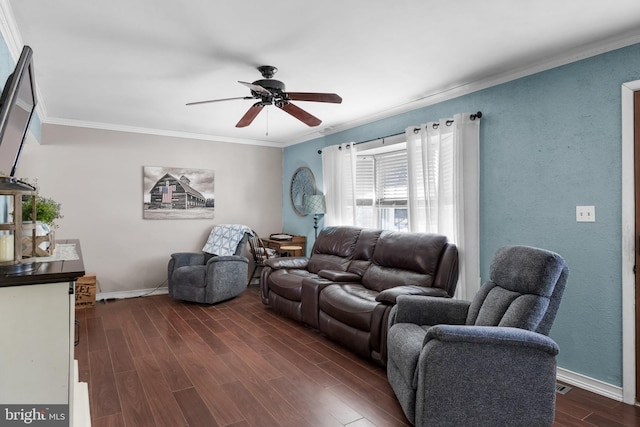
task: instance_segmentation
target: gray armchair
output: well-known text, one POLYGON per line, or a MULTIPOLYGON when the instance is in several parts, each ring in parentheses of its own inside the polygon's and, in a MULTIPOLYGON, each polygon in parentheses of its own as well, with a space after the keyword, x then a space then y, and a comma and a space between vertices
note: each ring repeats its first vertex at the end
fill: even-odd
POLYGON ((409 421, 418 426, 550 426, 554 419, 557 344, 547 336, 554 321, 567 280, 568 268, 564 260, 553 252, 525 246, 509 246, 498 250, 490 268, 490 280, 484 284, 472 302, 421 296, 400 296, 389 318, 387 372, 389 381, 409 421))
POLYGON ((248 227, 236 225, 222 225, 214 227, 204 248, 202 253, 182 252, 171 254, 168 266, 168 287, 170 296, 174 298, 199 303, 212 304, 233 298, 241 293, 247 286, 248 260, 244 255, 246 244, 252 233, 248 227))

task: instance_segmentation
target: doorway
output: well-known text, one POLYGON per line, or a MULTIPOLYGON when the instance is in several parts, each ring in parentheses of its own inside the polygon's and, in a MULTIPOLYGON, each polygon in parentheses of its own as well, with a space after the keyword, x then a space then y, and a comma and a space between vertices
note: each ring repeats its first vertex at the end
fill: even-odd
MULTIPOLYGON (((637 262, 636 255, 640 250, 640 244, 636 232, 636 212, 640 212, 640 208, 636 209, 636 201, 640 204, 640 196, 635 195, 635 188, 640 186, 635 186, 635 165, 640 166, 640 161, 635 160, 635 151, 640 154, 640 150, 634 150, 635 135, 640 135, 640 130, 636 131, 640 120, 636 119, 634 108, 635 99, 640 99, 637 94, 640 90, 640 79, 622 85, 622 196, 622 272, 622 339, 623 343, 622 356, 622 400, 628 404, 636 404, 636 390, 640 376, 636 379, 636 372, 640 370, 640 360, 636 361, 636 355, 640 356, 640 347, 636 348, 636 276, 633 271, 637 262)), ((640 318, 640 309, 637 316, 640 318)))
MULTIPOLYGON (((635 307, 640 307, 640 274, 637 274, 637 269, 640 264, 640 91, 634 91, 633 96, 633 129, 634 135, 633 139, 634 143, 634 196, 635 218, 635 251, 634 249, 635 259, 633 271, 635 276, 635 307)), ((640 402, 640 390, 637 386, 640 382, 640 341, 637 336, 640 331, 640 310, 635 310, 635 329, 636 333, 635 346, 635 372, 636 378, 635 382, 636 386, 635 398, 635 402, 640 402)))

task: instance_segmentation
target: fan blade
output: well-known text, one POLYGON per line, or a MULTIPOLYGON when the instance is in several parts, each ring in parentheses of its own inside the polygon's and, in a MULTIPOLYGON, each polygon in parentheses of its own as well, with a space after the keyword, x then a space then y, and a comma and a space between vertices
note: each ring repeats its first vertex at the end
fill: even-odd
POLYGON ((341 103, 342 99, 339 95, 332 93, 321 93, 299 92, 287 92, 288 98, 292 100, 303 101, 325 102, 330 103, 341 103))
POLYGON ((263 87, 255 84, 241 81, 237 81, 240 83, 248 87, 253 91, 259 94, 266 96, 272 96, 272 93, 263 87))
POLYGON ((251 124, 252 122, 264 107, 263 103, 259 102, 253 105, 244 115, 236 125, 237 128, 245 127, 251 124))
POLYGON ((309 126, 318 126, 321 122, 321 120, 302 109, 293 104, 289 103, 284 103, 281 105, 277 104, 276 106, 281 109, 303 122, 309 126))
POLYGON ((224 101, 234 100, 245 99, 243 100, 251 99, 255 99, 252 97, 235 97, 231 98, 227 98, 211 100, 192 102, 186 104, 187 106, 194 105, 209 103, 219 102, 224 101))

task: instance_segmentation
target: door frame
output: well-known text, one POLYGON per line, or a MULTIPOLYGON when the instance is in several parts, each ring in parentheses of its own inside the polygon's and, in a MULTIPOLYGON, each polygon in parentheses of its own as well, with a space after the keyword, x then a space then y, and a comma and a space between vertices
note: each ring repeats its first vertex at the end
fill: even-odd
POLYGON ((622 115, 621 119, 622 133, 622 225, 622 340, 622 380, 623 403, 635 404, 636 386, 636 354, 635 347, 636 335, 635 324, 636 320, 635 299, 635 275, 633 271, 635 260, 636 241, 635 236, 635 204, 634 181, 634 91, 640 91, 640 80, 624 83, 621 89, 622 115))

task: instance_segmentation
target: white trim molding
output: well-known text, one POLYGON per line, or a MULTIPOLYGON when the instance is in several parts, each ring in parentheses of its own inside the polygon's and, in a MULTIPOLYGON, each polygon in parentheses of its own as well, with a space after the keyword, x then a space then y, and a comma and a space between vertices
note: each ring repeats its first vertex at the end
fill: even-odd
POLYGON ((23 46, 23 42, 15 20, 12 8, 8 0, 0 0, 0 33, 4 39, 4 40, 15 63, 17 61, 23 46))
MULTIPOLYGON (((527 76, 635 44, 640 42, 640 33, 637 28, 623 33, 571 49, 564 50, 561 54, 533 63, 526 64, 520 67, 492 75, 482 79, 462 82, 457 85, 435 89, 429 94, 412 101, 402 103, 394 107, 387 108, 381 113, 371 115, 320 130, 312 130, 308 133, 275 143, 268 141, 213 136, 161 129, 151 129, 140 127, 132 127, 115 123, 99 123, 88 121, 81 121, 60 117, 50 117, 36 78, 36 93, 38 100, 36 111, 42 123, 121 131, 185 138, 257 145, 284 147, 297 144, 367 124, 455 98, 527 76)), ((0 0, 0 33, 16 61, 24 44, 9 0, 0 0)))
POLYGON ((132 290, 116 292, 96 293, 96 302, 104 302, 108 300, 119 299, 131 298, 156 295, 161 295, 168 294, 168 287, 161 287, 157 288, 147 289, 132 290))
POLYGON ((281 148, 281 143, 259 140, 235 138, 220 136, 190 133, 186 132, 128 126, 105 123, 93 122, 65 119, 49 118, 41 122, 44 124, 93 129, 121 132, 135 133, 140 134, 199 140, 240 144, 254 145, 281 148))
POLYGON ((604 382, 572 371, 561 368, 557 368, 557 379, 563 382, 606 397, 618 401, 623 401, 623 397, 622 388, 604 382))
POLYGON ((293 145, 309 140, 313 136, 329 135, 340 132, 411 111, 440 103, 528 76, 562 66, 611 51, 633 45, 640 42, 640 35, 636 29, 614 37, 602 40, 570 50, 541 62, 533 63, 511 70, 481 79, 462 83, 455 87, 441 88, 419 99, 386 109, 382 112, 324 129, 315 135, 306 135, 300 138, 287 141, 282 145, 286 146, 293 145))
POLYGON ((634 92, 640 90, 640 80, 624 83, 621 89, 622 112, 621 116, 622 138, 622 169, 622 273, 622 372, 623 382, 622 393, 624 403, 635 404, 636 386, 635 316, 635 275, 633 271, 635 263, 635 213, 634 170, 634 92))

